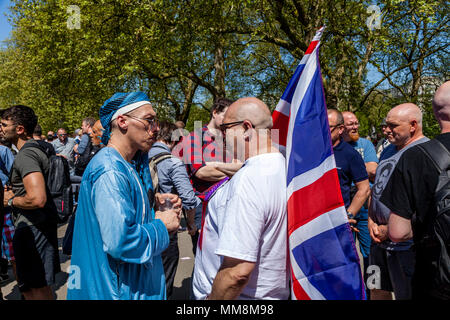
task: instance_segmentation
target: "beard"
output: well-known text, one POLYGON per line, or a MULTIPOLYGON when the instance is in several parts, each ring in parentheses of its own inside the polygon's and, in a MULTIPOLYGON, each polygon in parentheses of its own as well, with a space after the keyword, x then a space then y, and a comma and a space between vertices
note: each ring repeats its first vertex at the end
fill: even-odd
POLYGON ((349 132, 348 135, 349 137, 351 142, 355 142, 358 141, 358 140, 360 136, 359 137, 359 132, 354 132, 356 133, 349 132))

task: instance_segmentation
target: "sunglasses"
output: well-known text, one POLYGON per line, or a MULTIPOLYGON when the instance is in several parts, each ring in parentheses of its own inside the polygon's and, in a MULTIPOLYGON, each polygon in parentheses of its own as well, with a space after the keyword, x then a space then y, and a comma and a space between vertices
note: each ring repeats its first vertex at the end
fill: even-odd
POLYGON ((146 130, 154 131, 155 130, 158 128, 159 128, 159 121, 155 118, 141 118, 130 115, 125 115, 136 120, 142 123, 143 123, 146 128, 146 130), (144 120, 147 124, 147 125, 143 122, 144 120), (147 129, 147 126, 148 124, 149 128, 147 129))

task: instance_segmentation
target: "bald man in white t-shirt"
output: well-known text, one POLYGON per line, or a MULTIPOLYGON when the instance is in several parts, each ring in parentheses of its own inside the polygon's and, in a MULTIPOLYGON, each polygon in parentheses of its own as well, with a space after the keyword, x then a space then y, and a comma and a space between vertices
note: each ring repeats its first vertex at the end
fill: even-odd
POLYGON ((263 102, 255 98, 242 98, 233 103, 226 111, 221 129, 226 138, 228 151, 234 154, 233 158, 244 162, 243 167, 227 182, 221 185, 209 202, 207 215, 205 217, 195 261, 193 281, 193 292, 196 299, 287 299, 289 295, 288 250, 287 252, 286 167, 285 158, 272 144, 270 132, 272 121, 270 110, 263 102))

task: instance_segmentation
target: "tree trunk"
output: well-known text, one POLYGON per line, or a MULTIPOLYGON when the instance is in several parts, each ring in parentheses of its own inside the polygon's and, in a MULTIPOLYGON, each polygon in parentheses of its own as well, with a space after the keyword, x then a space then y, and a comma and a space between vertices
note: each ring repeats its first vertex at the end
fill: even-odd
POLYGON ((219 39, 216 43, 215 51, 214 68, 215 72, 214 83, 214 87, 216 90, 217 95, 213 98, 221 97, 225 97, 225 60, 223 44, 223 39, 219 39))

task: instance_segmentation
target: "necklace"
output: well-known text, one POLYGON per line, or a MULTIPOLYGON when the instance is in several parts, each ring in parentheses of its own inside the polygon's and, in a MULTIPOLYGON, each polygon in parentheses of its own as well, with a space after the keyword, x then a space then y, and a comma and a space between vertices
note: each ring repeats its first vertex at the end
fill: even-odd
POLYGON ((126 158, 119 149, 116 145, 111 142, 110 142, 107 144, 112 146, 111 147, 115 149, 122 157, 123 159, 127 161, 126 158))

